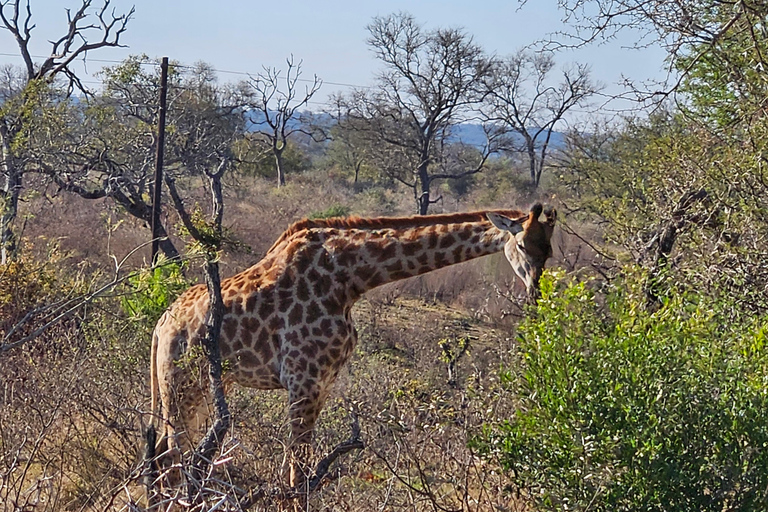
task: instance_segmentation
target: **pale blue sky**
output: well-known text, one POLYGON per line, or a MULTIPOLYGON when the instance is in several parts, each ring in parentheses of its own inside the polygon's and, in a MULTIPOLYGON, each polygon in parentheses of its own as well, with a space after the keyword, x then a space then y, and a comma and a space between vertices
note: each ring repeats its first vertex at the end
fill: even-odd
MULTIPOLYGON (((322 90, 323 96, 343 88, 329 83, 350 84, 363 87, 371 82, 379 65, 365 43, 367 35, 366 26, 374 16, 407 10, 428 28, 443 26, 462 27, 490 53, 507 54, 563 28, 556 0, 530 0, 521 8, 516 0, 477 0, 473 2, 454 0, 425 0, 419 1, 385 0, 374 2, 359 0, 328 0, 324 1, 274 0, 258 2, 242 0, 221 0, 214 2, 199 0, 111 0, 118 11, 136 6, 136 14, 122 40, 129 48, 100 50, 91 54, 92 59, 120 60, 131 54, 145 53, 152 57, 168 56, 183 63, 206 61, 221 70, 255 73, 264 65, 281 67, 290 53, 302 60, 307 78, 315 73, 326 82, 322 90)), ((589 62, 594 76, 608 87, 607 91, 616 93, 623 76, 638 80, 663 77, 664 52, 654 47, 640 52, 623 48, 633 43, 631 34, 622 40, 557 55, 557 62, 589 62)), ((33 54, 42 56, 51 50, 47 40, 61 34, 66 20, 65 7, 78 7, 79 0, 32 0, 33 18, 38 27, 33 32, 33 54)), ((18 53, 15 43, 8 32, 0 32, 0 54, 18 53)), ((0 55, 0 63, 21 63, 21 59, 0 55)), ((95 61, 88 65, 88 72, 94 72, 106 64, 95 61)), ((221 81, 239 79, 237 75, 220 74, 221 81)))

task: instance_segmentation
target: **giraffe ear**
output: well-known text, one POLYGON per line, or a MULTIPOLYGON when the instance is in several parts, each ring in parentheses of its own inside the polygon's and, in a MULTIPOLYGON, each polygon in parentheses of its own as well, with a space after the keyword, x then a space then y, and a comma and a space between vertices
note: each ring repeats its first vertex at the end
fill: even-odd
POLYGON ((555 208, 550 206, 544 210, 544 214, 546 219, 545 223, 551 226, 554 226, 556 222, 557 217, 557 213, 555 208))
POLYGON ((492 224, 497 228, 503 231, 508 231, 514 235, 522 231, 523 230, 522 223, 527 219, 527 215, 518 219, 511 219, 493 212, 488 212, 487 217, 492 224))

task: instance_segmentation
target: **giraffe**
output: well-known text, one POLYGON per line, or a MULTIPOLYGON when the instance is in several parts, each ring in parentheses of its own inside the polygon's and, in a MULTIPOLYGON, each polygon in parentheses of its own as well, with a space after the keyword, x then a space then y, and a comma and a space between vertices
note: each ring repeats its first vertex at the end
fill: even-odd
MULTIPOLYGON (((321 220, 302 220, 289 227, 256 265, 223 281, 221 287, 225 308, 219 344, 225 371, 223 379, 226 388, 235 383, 245 387, 264 389, 286 388, 289 396, 288 412, 290 432, 287 454, 290 465, 289 482, 294 489, 304 477, 302 455, 308 454, 313 428, 340 369, 350 357, 358 339, 350 314, 351 307, 366 291, 389 282, 399 280, 503 250, 511 266, 525 284, 529 297, 536 297, 539 280, 546 260, 552 255, 551 240, 556 218, 555 210, 536 203, 529 212, 506 210, 395 218, 337 218, 321 220)), ((206 285, 196 285, 184 292, 159 319, 153 334, 151 354, 151 386, 153 423, 160 422, 161 440, 156 453, 166 452, 177 463, 182 452, 193 447, 192 440, 208 417, 210 401, 201 345, 205 332, 204 319, 209 307, 206 285)))

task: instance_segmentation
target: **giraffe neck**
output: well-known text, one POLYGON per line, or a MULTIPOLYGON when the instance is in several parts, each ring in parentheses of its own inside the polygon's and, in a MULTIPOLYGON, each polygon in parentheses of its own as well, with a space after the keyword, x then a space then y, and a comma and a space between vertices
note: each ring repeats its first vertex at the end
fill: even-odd
POLYGON ((353 301, 372 288, 501 251, 509 235, 494 228, 488 220, 450 224, 440 224, 402 229, 395 228, 367 229, 328 230, 324 245, 330 266, 337 266, 337 279, 347 284, 349 300, 353 301))

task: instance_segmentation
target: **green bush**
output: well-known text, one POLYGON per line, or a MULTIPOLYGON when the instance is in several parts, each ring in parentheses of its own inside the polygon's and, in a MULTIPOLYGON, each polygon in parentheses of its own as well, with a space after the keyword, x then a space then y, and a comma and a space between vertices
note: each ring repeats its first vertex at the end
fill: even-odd
POLYGON ((641 277, 631 276, 609 286, 605 293, 592 292, 588 283, 570 282, 559 275, 542 278, 542 297, 534 314, 520 325, 518 334, 524 361, 521 369, 504 371, 502 379, 518 393, 519 412, 506 423, 488 426, 473 443, 488 457, 496 457, 513 481, 540 509, 612 511, 637 510, 679 511, 767 510, 768 506, 768 362, 766 346, 768 319, 743 316, 730 302, 680 291, 655 312, 645 311, 641 277))
POLYGON ((351 210, 348 206, 338 204, 334 204, 325 210, 321 211, 313 212, 308 215, 308 219, 323 219, 335 217, 344 217, 349 215, 351 210))
POLYGON ((129 293, 122 297, 121 304, 122 308, 131 319, 152 328, 165 310, 169 307, 179 294, 188 288, 191 283, 183 276, 181 265, 166 262, 160 264, 153 268, 144 269, 129 278, 127 284, 130 289, 129 293))

